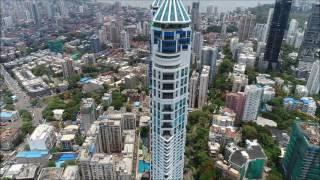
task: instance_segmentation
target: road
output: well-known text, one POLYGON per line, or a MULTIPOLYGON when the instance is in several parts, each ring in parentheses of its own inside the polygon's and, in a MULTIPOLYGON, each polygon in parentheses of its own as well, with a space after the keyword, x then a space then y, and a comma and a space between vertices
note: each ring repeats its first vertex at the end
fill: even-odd
MULTIPOLYGON (((16 110, 20 110, 24 109, 30 112, 33 117, 33 125, 37 126, 39 124, 42 122, 42 111, 44 107, 32 107, 30 103, 31 99, 24 91, 19 85, 17 81, 13 78, 11 76, 5 69, 2 64, 1 66, 0 64, 0 70, 5 80, 5 82, 7 86, 14 95, 16 95, 17 99, 16 103, 15 101, 15 106, 16 110)), ((21 125, 21 121, 20 121, 19 125, 20 127, 21 125)))

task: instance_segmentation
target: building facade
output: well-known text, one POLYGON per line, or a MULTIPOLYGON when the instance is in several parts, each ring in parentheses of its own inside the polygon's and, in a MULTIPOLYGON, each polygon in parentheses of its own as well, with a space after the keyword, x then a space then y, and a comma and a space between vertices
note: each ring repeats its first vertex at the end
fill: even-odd
POLYGON ((198 89, 199 77, 199 73, 198 73, 195 71, 194 70, 190 79, 189 96, 189 108, 194 108, 196 107, 196 103, 198 98, 197 99, 198 95, 198 89))
POLYGON ((320 87, 320 62, 319 60, 314 62, 312 67, 311 72, 308 79, 306 86, 308 90, 309 95, 314 95, 319 93, 320 87))
POLYGON ((318 58, 319 60, 319 57, 314 57, 316 56, 316 52, 319 51, 320 47, 320 23, 319 25, 320 17, 320 4, 314 4, 311 11, 311 15, 309 18, 307 28, 304 34, 304 37, 301 45, 299 50, 298 61, 299 59, 298 67, 305 68, 308 70, 310 70, 314 61, 318 58))
POLYGON ((241 42, 249 39, 252 34, 252 30, 253 31, 256 24, 256 16, 252 14, 245 14, 247 15, 243 15, 240 19, 239 30, 239 41, 241 42))
POLYGON ((96 119, 96 106, 95 102, 93 98, 84 98, 81 103, 80 110, 80 116, 81 128, 84 133, 86 133, 89 129, 91 125, 96 119))
POLYGON ((276 0, 275 6, 271 23, 266 44, 266 50, 264 54, 264 61, 262 67, 264 69, 279 69, 280 67, 279 63, 278 58, 280 52, 281 46, 285 31, 287 27, 289 15, 291 7, 292 0, 276 0))
POLYGON ((261 100, 263 93, 263 88, 256 85, 247 85, 245 89, 245 96, 246 98, 243 112, 242 121, 255 121, 257 117, 259 110, 261 100))
POLYGON ((300 122, 295 122, 292 129, 289 143, 286 149, 286 152, 283 160, 284 178, 290 180, 295 180, 320 179, 320 145, 319 147, 320 141, 320 128, 319 124, 314 123, 300 122))
POLYGON ((49 150, 55 145, 56 141, 56 137, 54 129, 54 127, 46 124, 39 124, 28 139, 28 143, 30 148, 30 150, 49 150))
POLYGON ((207 95, 208 93, 209 76, 210 70, 210 66, 203 66, 203 68, 200 76, 199 89, 198 107, 199 108, 201 109, 205 104, 206 106, 208 95, 207 95))
POLYGON ((154 16, 151 28, 152 67, 152 82, 151 115, 152 119, 150 128, 151 130, 151 175, 152 179, 183 179, 184 155, 184 151, 186 136, 187 110, 189 75, 189 71, 191 52, 191 29, 190 25, 191 21, 186 10, 180 0, 166 0, 160 6, 154 16))

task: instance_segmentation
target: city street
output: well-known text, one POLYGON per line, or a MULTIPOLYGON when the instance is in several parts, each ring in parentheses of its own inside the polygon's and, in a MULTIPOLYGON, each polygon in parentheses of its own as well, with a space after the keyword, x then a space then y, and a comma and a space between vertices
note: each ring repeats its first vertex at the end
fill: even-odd
MULTIPOLYGON (((30 112, 33 118, 33 125, 39 125, 42 120, 42 111, 44 107, 35 107, 33 108, 30 103, 31 102, 31 98, 25 93, 19 85, 17 81, 13 78, 11 76, 5 69, 3 66, 4 65, 0 65, 1 74, 2 74, 5 80, 5 82, 7 86, 13 94, 17 97, 17 101, 15 102, 15 106, 16 110, 20 110, 24 109, 30 112)), ((18 124, 20 126, 21 126, 21 122, 19 119, 18 124)))

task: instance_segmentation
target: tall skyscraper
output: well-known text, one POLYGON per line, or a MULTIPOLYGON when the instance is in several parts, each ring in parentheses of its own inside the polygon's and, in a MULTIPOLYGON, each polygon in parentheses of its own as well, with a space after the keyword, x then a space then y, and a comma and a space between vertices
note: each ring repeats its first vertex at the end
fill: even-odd
POLYGON ((191 15, 192 21, 192 25, 193 31, 199 31, 200 29, 201 20, 200 11, 200 2, 193 2, 192 5, 191 15))
POLYGON ((110 27, 110 40, 112 44, 112 46, 116 48, 120 46, 120 27, 116 21, 112 21, 110 27))
POLYGON ((291 7, 292 0, 276 0, 275 6, 269 32, 267 41, 266 50, 264 54, 264 61, 262 67, 264 69, 271 69, 276 70, 280 68, 278 58, 280 51, 282 42, 286 28, 287 28, 289 15, 291 7))
POLYGON ((120 41, 121 49, 122 47, 125 51, 126 50, 130 49, 129 36, 127 32, 123 30, 122 30, 120 34, 120 41))
POLYGON ((236 93, 227 93, 226 98, 226 102, 225 106, 228 108, 232 109, 236 114, 236 118, 235 125, 240 125, 241 120, 243 112, 244 105, 245 101, 245 96, 243 92, 238 92, 236 93))
POLYGON ((152 120, 150 125, 151 133, 151 175, 152 179, 160 179, 164 180, 169 179, 183 179, 184 157, 184 151, 186 136, 187 108, 188 94, 188 87, 189 69, 191 53, 191 29, 190 25, 191 21, 181 1, 182 0, 164 0, 155 14, 153 20, 151 28, 152 65, 152 81, 151 116, 152 120))
POLYGON ((198 95, 198 87, 199 77, 199 73, 198 73, 195 71, 194 70, 190 79, 189 97, 189 108, 195 108, 196 106, 197 99, 198 95))
POLYGON ((215 47, 210 47, 206 46, 202 48, 201 57, 201 61, 200 63, 202 68, 205 65, 210 66, 209 84, 210 85, 211 85, 214 79, 216 72, 216 61, 218 57, 218 49, 215 47))
POLYGON ((291 19, 288 30, 287 35, 287 37, 290 36, 294 35, 296 32, 299 24, 297 20, 295 19, 291 19))
POLYGON ((93 98, 83 98, 81 103, 80 110, 80 116, 81 128, 86 134, 87 132, 91 126, 91 125, 96 119, 96 106, 95 102, 93 98))
POLYGON ((264 30, 263 42, 265 42, 266 44, 268 36, 270 28, 272 18, 274 10, 273 8, 270 8, 268 13, 268 17, 265 32, 264 30))
POLYGON ((91 36, 90 39, 90 46, 91 52, 96 53, 100 51, 101 50, 100 41, 99 37, 95 34, 91 36))
POLYGON ((310 70, 314 61, 316 61, 315 54, 316 51, 320 49, 320 4, 314 4, 312 8, 311 16, 310 16, 308 21, 307 28, 304 34, 304 38, 301 46, 300 47, 298 57, 299 62, 298 66, 300 67, 304 67, 307 69, 305 70, 310 70))
POLYGON ((256 22, 256 16, 252 14, 245 14, 247 15, 243 15, 240 19, 239 30, 239 41, 241 42, 249 39, 254 29, 256 22))
POLYGON ((37 1, 34 0, 32 4, 32 11, 35 25, 39 28, 40 28, 41 22, 40 16, 38 8, 37 1))
MULTIPOLYGON (((200 58, 201 56, 201 52, 203 41, 203 37, 201 32, 194 32, 193 35, 192 40, 193 38, 192 43, 192 58, 191 62, 192 64, 196 64, 199 63, 200 58)), ((198 67, 199 71, 202 67, 198 67)))
POLYGON ((318 60, 314 62, 306 85, 307 89, 308 89, 309 95, 314 95, 319 93, 320 87, 320 61, 318 60))
POLYGON ((284 179, 297 180, 320 179, 320 132, 320 128, 319 123, 295 122, 291 131, 290 141, 286 148, 286 152, 283 161, 284 179))
POLYGON ((256 85, 247 85, 245 89, 245 99, 246 97, 244 108, 242 119, 242 121, 255 121, 257 117, 259 109, 262 96, 263 92, 263 88, 256 85))
POLYGON ((209 80, 210 66, 203 66, 203 68, 200 76, 199 89, 198 107, 199 108, 201 109, 205 104, 206 106, 207 100, 208 88, 209 80))
POLYGON ((66 80, 67 79, 71 77, 75 74, 73 66, 73 64, 72 60, 68 59, 65 59, 62 63, 63 76, 66 80))

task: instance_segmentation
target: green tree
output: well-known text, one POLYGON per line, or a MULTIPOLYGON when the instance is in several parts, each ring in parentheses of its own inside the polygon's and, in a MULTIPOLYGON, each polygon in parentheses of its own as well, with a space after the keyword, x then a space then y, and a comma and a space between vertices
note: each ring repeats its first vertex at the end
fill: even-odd
POLYGON ((56 167, 55 162, 53 160, 49 160, 48 165, 46 166, 51 167, 56 167))

